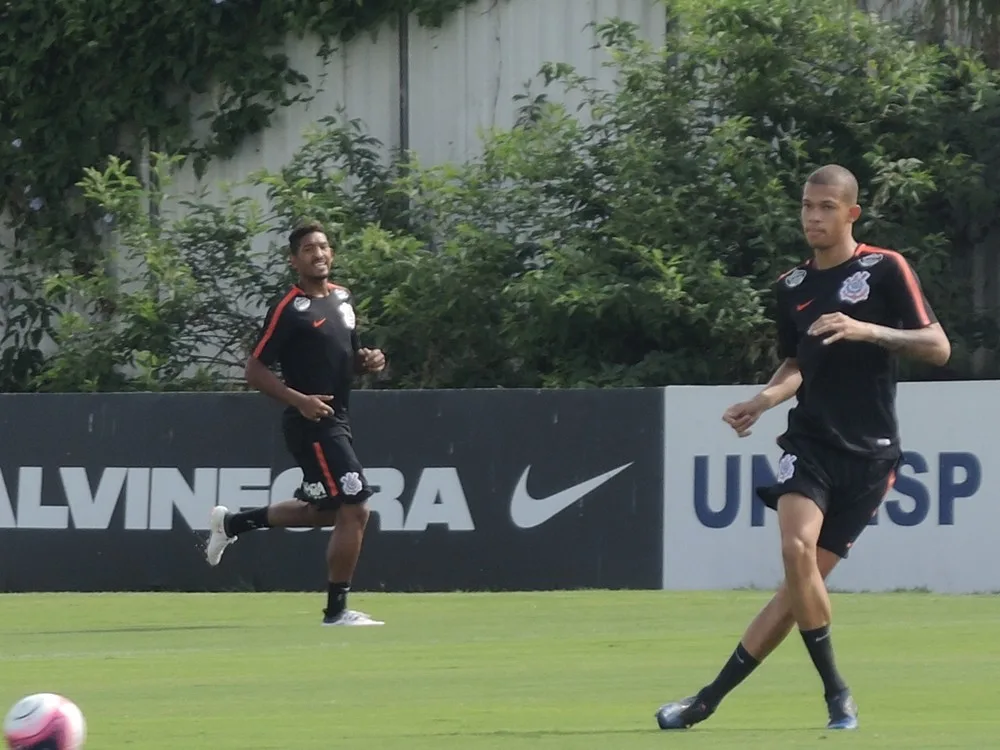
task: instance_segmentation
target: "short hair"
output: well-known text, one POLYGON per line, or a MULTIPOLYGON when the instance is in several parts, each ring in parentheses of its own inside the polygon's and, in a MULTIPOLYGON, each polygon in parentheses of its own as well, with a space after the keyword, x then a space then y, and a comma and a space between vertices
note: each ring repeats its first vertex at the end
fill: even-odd
POLYGON ((807 184, 840 187, 843 198, 851 205, 857 204, 859 193, 858 182, 854 174, 849 170, 839 165, 830 164, 821 167, 812 172, 806 180, 807 184))
POLYGON ((299 248, 299 244, 304 237, 312 233, 317 232, 325 233, 325 229, 323 225, 317 221, 311 221, 299 224, 293 229, 288 238, 289 246, 289 250, 292 255, 297 254, 299 248))

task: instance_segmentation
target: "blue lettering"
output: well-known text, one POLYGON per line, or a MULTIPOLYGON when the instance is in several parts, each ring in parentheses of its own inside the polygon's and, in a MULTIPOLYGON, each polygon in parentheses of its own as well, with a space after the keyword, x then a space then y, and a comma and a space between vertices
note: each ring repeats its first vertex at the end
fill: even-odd
MULTIPOLYGON (((694 456, 694 474, 693 501, 696 517, 703 526, 714 529, 728 528, 738 519, 741 503, 749 500, 751 504, 750 527, 764 527, 769 510, 756 495, 756 488, 776 484, 776 477, 767 455, 751 455, 751 478, 748 497, 743 497, 740 455, 726 455, 724 505, 718 510, 713 510, 710 500, 709 476, 709 455, 694 456)), ((894 488, 905 500, 888 500, 883 504, 887 518, 893 525, 910 527, 925 523, 930 516, 933 499, 926 480, 920 477, 930 471, 929 461, 919 453, 908 451, 903 453, 894 488)), ((955 500, 974 497, 982 485, 982 464, 975 454, 964 452, 943 452, 938 456, 937 509, 937 525, 948 526, 955 524, 955 500)), ((877 513, 871 518, 870 525, 877 525, 880 517, 877 513)))
POLYGON ((704 527, 716 529, 729 527, 737 517, 740 504, 740 457, 736 455, 726 456, 726 473, 725 504, 721 510, 713 511, 709 504, 708 481, 708 456, 695 456, 694 487, 694 507, 697 518, 704 527))
POLYGON ((941 453, 940 458, 939 485, 939 525, 954 525, 954 500, 958 498, 967 498, 973 496, 980 488, 982 476, 982 469, 979 459, 972 453, 941 453), (960 483, 955 482, 955 470, 961 468, 964 472, 964 480, 960 483))
POLYGON ((752 458, 752 477, 751 486, 752 490, 751 527, 760 527, 764 526, 767 507, 756 493, 756 488, 775 484, 777 480, 775 475, 766 456, 755 454, 752 458))
POLYGON ((916 474, 924 474, 929 470, 926 460, 918 454, 911 452, 904 452, 901 460, 900 471, 897 475, 895 486, 897 492, 913 500, 914 506, 910 511, 904 510, 900 502, 894 500, 885 502, 886 512, 889 518, 895 525, 904 526, 914 526, 920 524, 926 519, 930 508, 930 499, 928 491, 925 486, 915 479, 901 475, 903 466, 911 466, 916 474))

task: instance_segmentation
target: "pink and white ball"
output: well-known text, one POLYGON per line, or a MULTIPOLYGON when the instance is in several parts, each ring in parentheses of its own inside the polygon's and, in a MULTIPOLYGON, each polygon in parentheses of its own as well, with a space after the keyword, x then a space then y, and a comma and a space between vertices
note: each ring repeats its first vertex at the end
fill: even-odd
POLYGON ((65 697, 50 693, 41 693, 28 696, 18 701, 6 715, 3 726, 4 737, 9 750, 79 750, 83 748, 86 737, 86 722, 78 706, 65 697))

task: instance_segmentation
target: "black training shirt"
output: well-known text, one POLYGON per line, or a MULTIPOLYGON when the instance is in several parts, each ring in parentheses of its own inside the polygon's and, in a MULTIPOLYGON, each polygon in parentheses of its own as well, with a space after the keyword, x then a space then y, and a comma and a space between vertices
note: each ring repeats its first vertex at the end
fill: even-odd
MULTIPOLYGON (((329 293, 326 297, 310 297, 296 285, 269 308, 252 354, 268 367, 279 363, 285 385, 306 395, 332 395, 334 400, 330 403, 334 410, 333 420, 346 426, 351 388, 354 375, 355 355, 360 346, 357 333, 353 297, 348 289, 328 283, 329 293)), ((296 408, 288 407, 287 413, 301 416, 296 408)))
POLYGON ((896 356, 881 346, 870 343, 840 340, 828 346, 821 343, 826 336, 810 336, 806 332, 821 315, 838 312, 865 322, 900 329, 919 329, 938 321, 926 299, 917 276, 903 256, 893 251, 860 244, 853 257, 836 267, 818 271, 810 259, 782 276, 776 284, 779 357, 796 359, 804 379, 797 395, 797 405, 789 412, 787 437, 801 435, 865 457, 890 459, 900 456, 899 438, 895 402, 898 364, 896 356))

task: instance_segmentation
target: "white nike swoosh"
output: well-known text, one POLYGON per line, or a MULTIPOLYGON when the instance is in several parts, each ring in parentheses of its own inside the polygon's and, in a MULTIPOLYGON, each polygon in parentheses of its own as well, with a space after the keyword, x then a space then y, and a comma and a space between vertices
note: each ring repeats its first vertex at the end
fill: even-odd
POLYGON ((597 488, 630 466, 635 462, 630 462, 624 465, 545 498, 534 498, 528 493, 526 485, 531 466, 527 467, 522 474, 512 496, 510 508, 511 520, 519 527, 525 529, 537 527, 597 488))

